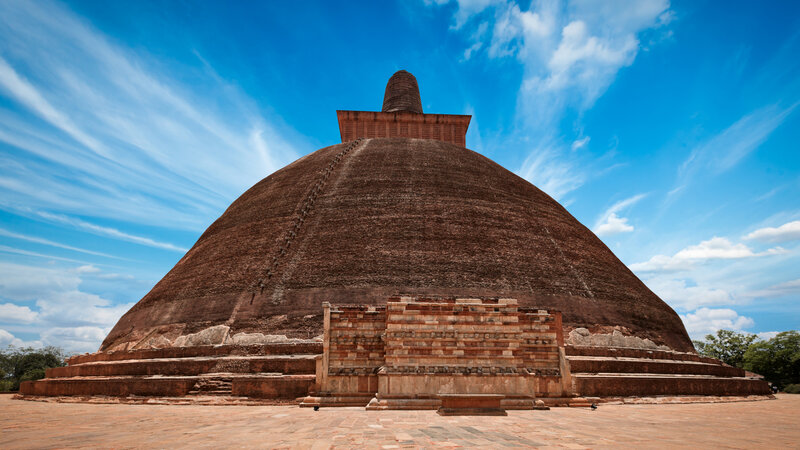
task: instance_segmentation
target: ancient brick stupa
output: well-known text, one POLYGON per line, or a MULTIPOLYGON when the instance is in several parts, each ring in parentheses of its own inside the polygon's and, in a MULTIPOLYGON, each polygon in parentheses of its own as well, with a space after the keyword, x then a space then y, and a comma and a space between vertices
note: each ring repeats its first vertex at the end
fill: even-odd
POLYGON ((41 395, 127 395, 184 397, 188 394, 211 393, 255 397, 290 398, 302 396, 315 384, 315 361, 322 350, 323 302, 343 306, 385 305, 388 298, 400 295, 445 298, 516 299, 519 307, 561 312, 563 349, 572 372, 574 395, 605 397, 660 395, 742 395, 766 392, 766 383, 745 378, 742 371, 696 355, 679 316, 635 276, 589 229, 546 193, 487 158, 464 147, 470 116, 423 113, 417 81, 409 72, 399 70, 388 81, 381 112, 337 111, 342 143, 315 151, 263 179, 231 204, 166 276, 115 325, 97 353, 73 358, 68 367, 51 370, 46 380, 25 385, 23 393, 41 395))

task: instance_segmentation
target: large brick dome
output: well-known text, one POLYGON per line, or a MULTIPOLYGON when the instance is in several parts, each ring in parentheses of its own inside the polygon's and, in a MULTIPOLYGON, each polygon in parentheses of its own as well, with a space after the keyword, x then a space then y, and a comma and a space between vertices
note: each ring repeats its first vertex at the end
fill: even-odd
POLYGON ((163 279, 117 323, 104 342, 101 350, 170 346, 183 336, 221 325, 229 327, 227 334, 250 333, 306 338, 322 333, 322 301, 340 304, 378 304, 397 293, 517 298, 521 305, 561 310, 565 328, 583 327, 607 333, 614 329, 682 351, 692 351, 692 344, 677 314, 651 291, 587 228, 544 192, 485 157, 463 147, 438 140, 406 138, 374 138, 342 143, 313 152, 260 181, 234 202, 163 279))

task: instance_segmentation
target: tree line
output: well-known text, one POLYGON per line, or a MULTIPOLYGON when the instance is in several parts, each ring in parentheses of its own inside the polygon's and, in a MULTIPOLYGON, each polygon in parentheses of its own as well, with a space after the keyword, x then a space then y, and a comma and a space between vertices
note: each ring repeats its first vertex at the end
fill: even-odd
POLYGON ((64 366, 67 354, 59 348, 51 346, 37 349, 30 347, 18 348, 9 345, 6 349, 0 350, 0 392, 18 391, 21 381, 37 380, 45 377, 45 369, 64 366))
POLYGON ((762 375, 766 381, 787 393, 800 393, 800 333, 796 331, 788 331, 779 333, 774 337, 768 340, 761 340, 754 334, 737 332, 729 330, 718 330, 716 334, 707 334, 704 341, 693 341, 695 347, 701 355, 713 357, 733 366, 762 375))

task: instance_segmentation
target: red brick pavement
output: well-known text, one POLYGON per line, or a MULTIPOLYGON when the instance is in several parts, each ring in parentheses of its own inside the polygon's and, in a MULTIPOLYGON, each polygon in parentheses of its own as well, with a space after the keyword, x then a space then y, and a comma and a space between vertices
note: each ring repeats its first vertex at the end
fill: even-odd
POLYGON ((301 409, 295 406, 201 406, 61 403, 14 400, 8 395, 0 395, 0 448, 61 448, 65 447, 164 448, 257 447, 294 448, 511 447, 609 448, 622 446, 641 448, 720 448, 800 448, 800 395, 781 395, 775 400, 727 403, 648 405, 602 405, 595 411, 585 408, 554 408, 549 411, 508 411, 508 417, 442 417, 431 411, 366 411, 362 408, 301 409))

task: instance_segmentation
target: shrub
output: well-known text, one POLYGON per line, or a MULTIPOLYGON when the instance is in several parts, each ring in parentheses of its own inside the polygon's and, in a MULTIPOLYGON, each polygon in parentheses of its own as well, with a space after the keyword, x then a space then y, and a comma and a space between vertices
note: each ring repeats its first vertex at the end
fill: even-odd
POLYGON ((14 381, 15 380, 7 379, 4 379, 0 380, 0 392, 6 392, 13 391, 14 381))
POLYGON ((783 392, 791 394, 800 394, 800 384, 789 384, 784 388, 783 392))

